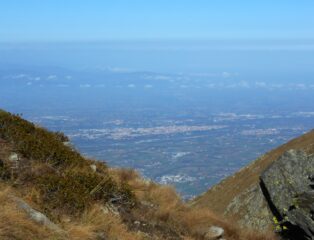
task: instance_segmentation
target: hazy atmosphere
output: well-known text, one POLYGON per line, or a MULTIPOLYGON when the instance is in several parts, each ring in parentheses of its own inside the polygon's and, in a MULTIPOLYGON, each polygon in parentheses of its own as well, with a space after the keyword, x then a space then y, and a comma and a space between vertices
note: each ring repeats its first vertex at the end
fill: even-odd
POLYGON ((314 3, 310 0, 295 1, 290 0, 262 1, 232 0, 104 0, 2 0, 0 7, 0 240, 283 240, 314 240, 314 232, 314 3))
POLYGON ((17 113, 51 130, 64 131, 84 154, 97 159, 107 161, 110 165, 135 168, 145 176, 161 183, 174 184, 185 198, 190 198, 207 190, 210 186, 239 169, 263 153, 311 129, 314 116, 314 67, 313 3, 309 1, 267 1, 259 2, 239 1, 235 2, 209 1, 95 1, 40 1, 30 0, 1 2, 0 17, 0 76, 1 80, 0 97, 1 108, 17 113))

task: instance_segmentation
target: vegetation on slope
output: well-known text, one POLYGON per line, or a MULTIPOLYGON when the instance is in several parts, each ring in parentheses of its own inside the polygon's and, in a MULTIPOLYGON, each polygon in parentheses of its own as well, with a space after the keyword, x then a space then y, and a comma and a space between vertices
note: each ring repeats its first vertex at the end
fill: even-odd
POLYGON ((37 202, 44 209, 46 214, 54 217, 53 210, 60 210, 68 212, 72 214, 76 213, 80 213, 95 202, 107 202, 110 198, 119 196, 129 202, 133 201, 131 192, 126 185, 122 184, 118 185, 114 182, 107 172, 106 165, 101 165, 98 172, 91 171, 91 162, 86 160, 77 152, 64 144, 60 139, 66 139, 58 133, 52 133, 46 130, 24 120, 18 116, 1 111, 0 114, 0 138, 6 141, 12 146, 12 150, 22 156, 22 159, 15 161, 16 168, 5 163, 0 174, 7 179, 10 174, 16 185, 26 187, 31 186, 33 192, 39 192, 37 202))
POLYGON ((265 234, 258 235, 241 230, 235 225, 223 220, 207 209, 194 210, 185 205, 173 189, 168 186, 161 186, 143 179, 134 170, 116 169, 108 168, 105 164, 84 158, 76 151, 63 142, 68 140, 62 133, 53 133, 24 120, 19 116, 0 110, 0 197, 2 204, 0 214, 0 239, 7 239, 124 239, 204 239, 209 227, 213 225, 221 227, 225 230, 225 239, 274 239, 273 235, 265 234), (61 228, 63 232, 54 232, 34 222, 18 209, 17 204, 10 200, 12 196, 17 196, 39 211, 44 213, 61 228))

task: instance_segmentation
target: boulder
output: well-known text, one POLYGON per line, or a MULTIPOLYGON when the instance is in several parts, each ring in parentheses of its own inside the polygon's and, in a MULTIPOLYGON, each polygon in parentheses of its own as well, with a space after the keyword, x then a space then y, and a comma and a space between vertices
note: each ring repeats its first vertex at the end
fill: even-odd
POLYGON ((307 155, 303 151, 290 150, 283 155, 278 159, 264 171, 260 178, 260 186, 268 206, 272 213, 276 231, 280 233, 285 239, 312 240, 314 239, 314 194, 313 184, 314 164, 314 155, 307 155))

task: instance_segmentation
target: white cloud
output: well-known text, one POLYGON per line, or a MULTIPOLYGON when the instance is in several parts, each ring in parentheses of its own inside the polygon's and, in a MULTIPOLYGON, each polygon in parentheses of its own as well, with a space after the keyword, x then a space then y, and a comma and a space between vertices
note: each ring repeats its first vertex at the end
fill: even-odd
POLYGON ((25 78, 28 76, 25 74, 17 74, 19 75, 14 75, 10 78, 15 79, 20 79, 25 78))
POLYGON ((80 88, 90 88, 92 86, 89 84, 82 84, 81 83, 80 88))
POLYGON ((223 72, 222 75, 223 78, 228 78, 232 76, 232 74, 228 72, 223 72))
POLYGON ((144 79, 153 80, 171 80, 171 77, 166 75, 147 75, 143 77, 144 79))
POLYGON ((245 81, 241 81, 241 83, 240 81, 238 85, 240 86, 238 87, 249 88, 250 87, 249 83, 245 81))
POLYGON ((58 84, 57 87, 65 88, 70 86, 66 84, 65 84, 58 84))
POLYGON ((234 73, 226 72, 227 71, 224 72, 220 75, 224 78, 226 78, 235 77, 239 75, 238 73, 234 73))
POLYGON ((215 88, 216 86, 216 84, 213 83, 205 85, 209 88, 215 88))
POLYGON ((255 82, 255 85, 258 87, 266 87, 266 83, 264 82, 255 82))
POLYGON ((284 87, 284 85, 282 84, 271 84, 270 86, 271 88, 280 89, 284 87))
POLYGON ((307 86, 304 84, 295 84, 295 88, 298 89, 307 89, 307 86))
POLYGON ((216 77, 220 75, 216 73, 196 73, 194 74, 190 74, 190 76, 195 77, 216 77))
POLYGON ((107 70, 112 72, 121 73, 128 72, 132 72, 132 70, 127 68, 115 67, 106 67, 108 68, 104 68, 103 70, 107 70))
POLYGON ((49 75, 47 78, 47 80, 53 80, 57 78, 57 76, 55 75, 49 75))
POLYGON ((105 86, 105 84, 99 84, 95 86, 98 88, 104 88, 105 86))
POLYGON ((227 87, 225 88, 237 88, 238 86, 238 84, 230 84, 225 86, 227 87))

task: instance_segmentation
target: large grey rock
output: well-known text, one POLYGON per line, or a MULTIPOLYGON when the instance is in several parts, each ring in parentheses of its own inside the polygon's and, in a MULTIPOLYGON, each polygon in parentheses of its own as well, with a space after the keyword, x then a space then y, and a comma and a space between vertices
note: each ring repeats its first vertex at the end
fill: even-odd
POLYGON ((14 196, 12 196, 13 201, 16 202, 17 206, 22 210, 24 210, 31 220, 32 220, 37 223, 42 225, 51 230, 60 233, 64 233, 64 231, 59 227, 43 214, 40 212, 35 210, 29 206, 26 202, 21 199, 14 196))
POLYGON ((310 240, 314 240, 314 191, 313 187, 314 163, 314 156, 309 156, 301 151, 290 150, 282 156, 266 169, 260 178, 260 184, 262 191, 270 209, 273 213, 277 231, 281 233, 286 239, 310 240))

